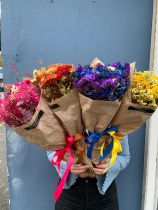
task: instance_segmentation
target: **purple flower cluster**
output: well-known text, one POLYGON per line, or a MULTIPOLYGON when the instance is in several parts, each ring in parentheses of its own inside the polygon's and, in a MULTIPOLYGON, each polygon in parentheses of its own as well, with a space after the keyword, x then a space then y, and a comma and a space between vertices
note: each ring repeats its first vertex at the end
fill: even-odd
POLYGON ((116 62, 111 65, 109 64, 103 65, 99 63, 98 63, 96 67, 93 67, 89 66, 85 68, 84 68, 79 64, 75 72, 72 73, 72 74, 74 78, 74 85, 80 93, 94 100, 100 100, 113 101, 118 99, 125 92, 126 88, 129 83, 129 79, 130 67, 129 63, 125 63, 123 67, 120 62, 116 62))

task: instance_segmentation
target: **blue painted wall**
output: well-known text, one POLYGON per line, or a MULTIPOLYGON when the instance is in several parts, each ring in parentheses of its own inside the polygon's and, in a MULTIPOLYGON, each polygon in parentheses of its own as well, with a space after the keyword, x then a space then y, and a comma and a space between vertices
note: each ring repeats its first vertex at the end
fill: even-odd
MULTIPOLYGON (((103 62, 126 61, 130 62, 137 61, 137 69, 141 70, 148 69, 149 65, 150 41, 151 33, 152 11, 153 2, 148 0, 97 0, 93 2, 90 0, 55 0, 51 2, 48 0, 35 0, 31 1, 11 0, 2 0, 2 46, 4 77, 4 83, 14 83, 17 75, 10 72, 9 62, 13 62, 20 73, 20 79, 24 76, 26 71, 32 72, 33 69, 40 67, 38 61, 43 60, 45 65, 58 62, 67 63, 72 63, 76 65, 80 63, 84 65, 89 64, 97 55, 103 62)), ((7 131, 7 155, 9 178, 10 210, 31 210, 35 209, 42 210, 48 210, 53 209, 54 203, 52 195, 55 188, 52 184, 56 182, 57 175, 54 169, 48 161, 46 156, 46 152, 36 146, 29 143, 22 139, 8 128, 7 131)), ((127 169, 121 173, 117 179, 120 204, 120 210, 141 210, 143 165, 145 126, 144 124, 138 131, 130 135, 129 140, 130 140, 131 162, 127 169)))

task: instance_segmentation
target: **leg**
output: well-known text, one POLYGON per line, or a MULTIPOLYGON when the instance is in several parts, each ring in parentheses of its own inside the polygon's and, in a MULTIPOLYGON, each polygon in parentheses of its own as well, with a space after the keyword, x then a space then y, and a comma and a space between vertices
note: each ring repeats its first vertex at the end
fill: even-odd
POLYGON ((109 187, 104 195, 101 195, 98 191, 98 194, 96 191, 95 196, 92 197, 94 198, 89 198, 88 203, 89 201, 89 209, 92 210, 119 210, 119 205, 118 201, 117 190, 116 185, 114 180, 113 182, 109 187))
POLYGON ((77 180, 75 184, 68 189, 64 189, 61 194, 55 205, 55 210, 84 210, 86 209, 85 204, 86 206, 86 202, 85 189, 83 183, 78 180, 77 180))

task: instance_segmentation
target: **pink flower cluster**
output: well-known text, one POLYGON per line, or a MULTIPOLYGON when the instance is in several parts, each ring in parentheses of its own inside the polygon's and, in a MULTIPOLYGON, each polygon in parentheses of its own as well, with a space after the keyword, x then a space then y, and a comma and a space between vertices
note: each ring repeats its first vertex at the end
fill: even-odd
POLYGON ((36 85, 30 81, 29 80, 25 80, 25 81, 12 85, 6 85, 6 87, 10 90, 6 93, 5 94, 5 98, 3 99, 0 98, 0 122, 7 124, 9 126, 17 127, 27 123, 31 120, 32 117, 35 112, 40 99, 40 91, 36 85))

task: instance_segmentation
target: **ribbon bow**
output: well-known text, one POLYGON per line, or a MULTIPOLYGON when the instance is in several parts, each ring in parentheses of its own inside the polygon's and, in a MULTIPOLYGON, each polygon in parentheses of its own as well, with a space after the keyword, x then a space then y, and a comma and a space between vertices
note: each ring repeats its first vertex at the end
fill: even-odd
POLYGON ((111 158, 110 163, 108 167, 108 168, 105 169, 103 173, 107 173, 106 172, 114 163, 117 157, 117 154, 120 152, 122 152, 122 147, 120 142, 122 139, 122 137, 115 135, 115 131, 111 131, 107 133, 112 140, 110 144, 108 146, 104 152, 103 152, 105 141, 103 144, 100 151, 100 155, 101 155, 99 159, 100 160, 104 160, 106 157, 110 152, 112 150, 111 158))
POLYGON ((105 135, 110 132, 112 131, 116 132, 115 131, 117 132, 118 130, 116 126, 111 126, 111 127, 106 129, 101 133, 99 133, 95 132, 90 134, 84 141, 84 143, 88 144, 90 145, 87 152, 87 156, 91 159, 93 148, 95 143, 97 143, 101 137, 101 136, 105 135), (89 139, 91 139, 93 140, 89 142, 89 139))
MULTIPOLYGON (((74 138, 71 136, 67 137, 66 140, 66 144, 64 148, 59 150, 56 150, 56 152, 53 157, 51 162, 53 165, 57 165, 59 173, 60 173, 60 164, 63 159, 66 152, 67 152, 71 155, 69 157, 67 166, 63 176, 57 188, 54 193, 54 197, 55 201, 57 201, 61 193, 66 182, 67 177, 69 173, 71 167, 74 160, 74 157, 72 152, 71 147, 74 143, 78 141, 83 140, 84 136, 80 135, 81 134, 76 134, 75 138, 74 138), (56 157, 57 157, 56 161, 52 160, 56 157)), ((76 145, 76 147, 79 151, 79 157, 77 163, 80 163, 82 159, 83 153, 83 149, 78 145, 76 145)))

